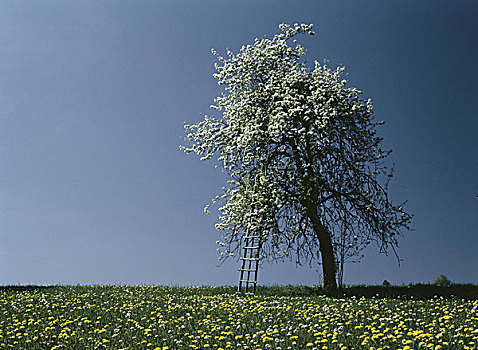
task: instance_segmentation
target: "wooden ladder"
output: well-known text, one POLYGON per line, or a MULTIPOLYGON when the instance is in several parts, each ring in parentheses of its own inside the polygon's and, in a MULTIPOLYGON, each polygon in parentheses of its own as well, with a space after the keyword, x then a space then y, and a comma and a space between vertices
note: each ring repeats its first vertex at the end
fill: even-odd
POLYGON ((259 257, 261 246, 260 237, 254 235, 250 236, 246 235, 244 238, 243 255, 240 259, 242 261, 242 265, 240 269, 239 268, 240 274, 238 289, 238 293, 242 292, 243 286, 244 283, 244 292, 248 293, 251 284, 253 288, 253 294, 255 294, 257 285, 257 279, 259 263, 260 257, 259 257))

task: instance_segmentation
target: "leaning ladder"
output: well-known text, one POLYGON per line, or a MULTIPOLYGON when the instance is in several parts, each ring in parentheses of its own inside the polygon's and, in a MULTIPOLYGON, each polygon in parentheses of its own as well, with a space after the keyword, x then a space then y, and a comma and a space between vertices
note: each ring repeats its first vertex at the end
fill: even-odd
POLYGON ((238 289, 238 292, 242 292, 243 286, 244 283, 244 292, 248 294, 251 284, 253 288, 253 294, 255 294, 257 285, 257 279, 260 255, 260 251, 261 247, 260 237, 254 235, 250 236, 246 235, 244 238, 243 255, 240 259, 242 262, 240 270, 239 268, 240 274, 238 289))

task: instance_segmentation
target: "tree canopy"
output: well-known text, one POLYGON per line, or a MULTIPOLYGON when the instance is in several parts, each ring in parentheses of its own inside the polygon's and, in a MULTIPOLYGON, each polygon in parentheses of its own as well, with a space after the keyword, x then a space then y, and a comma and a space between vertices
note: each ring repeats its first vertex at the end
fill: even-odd
POLYGON ((236 255, 245 234, 254 233, 262 237, 261 257, 271 260, 294 256, 298 263, 311 262, 317 259, 322 263, 325 288, 331 290, 337 289, 336 277, 341 245, 349 247, 341 253, 353 255, 357 248, 376 242, 381 252, 394 251, 402 228, 408 229, 412 216, 403 209, 403 204, 395 205, 389 198, 388 185, 394 171, 384 162, 391 151, 380 148, 382 138, 377 135, 376 127, 382 123, 374 120, 372 102, 361 98, 362 92, 347 85, 344 66, 332 69, 315 61, 312 69, 305 62, 305 50, 296 40, 297 34, 313 34, 311 25, 291 25, 281 24, 279 33, 272 38, 255 39, 254 44, 243 46, 237 55, 228 50, 226 58, 211 50, 218 60, 214 76, 222 90, 212 106, 218 116, 207 116, 197 124, 185 126, 189 146, 180 146, 186 152, 199 154, 202 160, 214 159, 228 176, 228 183, 214 201, 221 204, 219 221, 215 226, 223 235, 224 257, 236 255))

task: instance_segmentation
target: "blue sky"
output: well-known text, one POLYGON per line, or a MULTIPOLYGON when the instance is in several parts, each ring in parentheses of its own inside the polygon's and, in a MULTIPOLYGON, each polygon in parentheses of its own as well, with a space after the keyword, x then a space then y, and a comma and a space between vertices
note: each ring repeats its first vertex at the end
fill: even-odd
MULTIPOLYGON (((362 263, 346 265, 345 283, 381 283, 385 278, 394 284, 430 281, 443 272, 453 281, 478 283, 478 199, 478 129, 477 66, 478 4, 472 1, 396 2, 372 1, 23 1, 0 1, 0 284, 122 284, 223 285, 236 284, 238 263, 233 259, 217 267, 215 215, 204 215, 203 209, 224 185, 225 176, 211 164, 179 151, 184 123, 199 122, 220 90, 212 77, 215 60, 209 49, 236 51, 256 38, 276 34, 279 23, 313 23, 317 36, 300 38, 307 51, 308 62, 329 60, 331 66, 346 65, 350 85, 360 89, 374 101, 376 118, 387 123, 379 129, 385 147, 394 149, 389 161, 397 163, 390 196, 397 202, 408 200, 408 210, 414 214, 413 232, 405 232, 400 242, 401 267, 392 255, 379 255, 376 247, 370 247, 362 263)), ((317 284, 319 266, 296 268, 292 262, 264 265, 259 274, 260 284, 317 284)))

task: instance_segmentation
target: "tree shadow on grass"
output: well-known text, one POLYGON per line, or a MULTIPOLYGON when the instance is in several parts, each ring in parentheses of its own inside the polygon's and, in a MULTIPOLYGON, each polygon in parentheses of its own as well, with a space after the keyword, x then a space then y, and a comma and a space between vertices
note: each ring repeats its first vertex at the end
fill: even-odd
MULTIPOLYGON (((348 286, 338 290, 338 294, 339 298, 349 298, 353 297, 358 298, 394 298, 417 299, 450 298, 478 299, 478 285, 468 284, 456 284, 448 286, 439 286, 428 284, 414 284, 406 286, 369 286, 365 285, 353 286, 348 286)), ((310 294, 322 295, 325 293, 321 287, 308 288, 310 294)))

